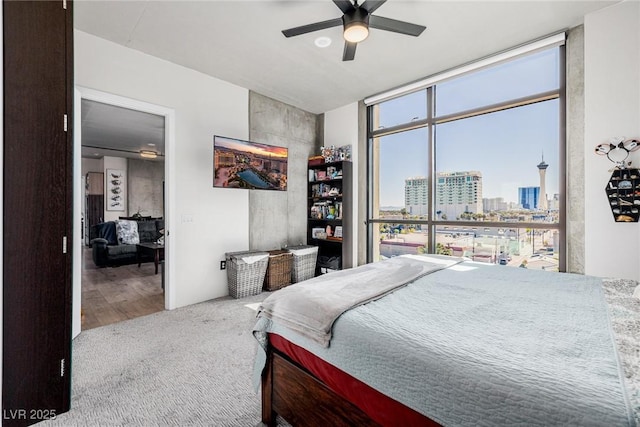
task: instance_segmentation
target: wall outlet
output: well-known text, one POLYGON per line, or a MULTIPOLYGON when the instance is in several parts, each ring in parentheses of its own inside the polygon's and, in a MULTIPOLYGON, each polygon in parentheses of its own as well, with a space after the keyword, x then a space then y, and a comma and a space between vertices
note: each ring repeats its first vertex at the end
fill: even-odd
POLYGON ((225 270, 226 268, 226 260, 222 260, 224 261, 220 261, 220 270, 225 270))

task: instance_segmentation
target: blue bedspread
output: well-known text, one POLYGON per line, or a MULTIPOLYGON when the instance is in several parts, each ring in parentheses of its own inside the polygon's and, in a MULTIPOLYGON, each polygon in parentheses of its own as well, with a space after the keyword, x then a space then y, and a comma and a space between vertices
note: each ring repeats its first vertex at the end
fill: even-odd
MULTIPOLYGON (((465 262, 422 278, 380 299, 355 308, 343 314, 334 324, 330 348, 325 348, 288 330, 268 319, 259 317, 255 331, 277 333, 376 389, 446 426, 534 426, 565 425, 588 426, 635 426, 628 403, 600 279, 587 276, 528 270, 465 262)), ((259 350, 256 362, 258 372, 264 364, 264 354, 259 350)))

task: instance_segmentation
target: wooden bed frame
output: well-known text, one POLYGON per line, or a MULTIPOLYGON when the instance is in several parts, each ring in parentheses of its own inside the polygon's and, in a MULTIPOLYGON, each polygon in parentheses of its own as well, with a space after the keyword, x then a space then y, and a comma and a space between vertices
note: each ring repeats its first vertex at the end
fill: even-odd
POLYGON ((262 421, 260 426, 277 427, 276 418, 278 414, 294 426, 309 426, 328 425, 337 427, 362 426, 380 426, 357 407, 336 394, 323 383, 306 370, 275 349, 269 346, 267 353, 267 362, 262 377, 262 421))

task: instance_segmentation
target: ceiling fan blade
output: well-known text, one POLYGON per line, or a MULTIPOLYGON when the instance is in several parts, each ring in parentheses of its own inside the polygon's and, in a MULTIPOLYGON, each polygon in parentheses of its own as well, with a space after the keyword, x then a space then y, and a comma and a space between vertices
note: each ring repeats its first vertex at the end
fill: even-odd
POLYGON ((324 29, 343 25, 342 17, 329 20, 315 23, 284 30, 282 32, 286 37, 290 37, 308 33, 324 29))
POLYGON ((348 0, 332 0, 343 13, 346 13, 353 10, 354 8, 353 4, 348 0))
POLYGON ((369 20, 369 27, 413 36, 419 36, 427 27, 410 23, 372 15, 369 20))
POLYGON ((354 59, 357 45, 357 43, 345 41, 343 56, 343 61, 350 61, 354 59))
POLYGON ((369 13, 373 13, 376 10, 383 4, 388 0, 364 0, 366 1, 359 6, 364 9, 369 13))

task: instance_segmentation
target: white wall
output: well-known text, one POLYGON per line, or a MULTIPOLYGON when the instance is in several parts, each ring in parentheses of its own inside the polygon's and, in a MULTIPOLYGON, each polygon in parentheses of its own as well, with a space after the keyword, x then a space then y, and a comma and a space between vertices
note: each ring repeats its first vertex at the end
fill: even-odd
POLYGON ((83 177, 89 172, 94 172, 103 173, 103 164, 102 159, 98 159, 82 158, 81 161, 81 173, 83 177))
MULTIPOLYGON (((585 145, 585 273, 605 277, 610 276, 640 280, 640 272, 638 259, 640 251, 640 229, 638 223, 615 223, 604 190, 610 175, 609 169, 613 165, 607 159, 594 153, 595 146, 614 137, 640 138, 640 3, 636 1, 625 1, 585 16, 585 145)), ((640 152, 634 152, 629 158, 635 167, 640 167, 640 152)))
POLYGON ((113 221, 118 220, 120 216, 129 216, 127 201, 128 199, 127 193, 128 185, 128 176, 127 159, 119 157, 103 156, 104 190, 104 221, 113 221), (122 184, 120 193, 123 210, 118 211, 108 210, 112 194, 109 195, 107 182, 112 178, 108 174, 108 170, 119 170, 123 172, 122 184))
POLYGON ((76 30, 74 34, 75 54, 75 83, 82 86, 170 108, 175 110, 175 173, 167 180, 173 180, 171 213, 173 228, 169 228, 175 267, 171 285, 175 290, 177 307, 227 295, 226 271, 219 270, 219 260, 224 258, 224 252, 248 249, 248 192, 213 188, 213 134, 220 134, 248 140, 248 90, 76 30))
POLYGON ((358 174, 358 160, 360 156, 366 156, 366 153, 358 153, 358 103, 353 103, 325 113, 324 132, 324 146, 332 146, 339 147, 347 145, 351 145, 352 153, 352 175, 354 180, 353 185, 353 217, 352 221, 353 227, 353 238, 352 257, 355 267, 358 259, 357 253, 358 249, 357 245, 358 241, 358 212, 359 188, 360 184, 357 180, 358 174))

